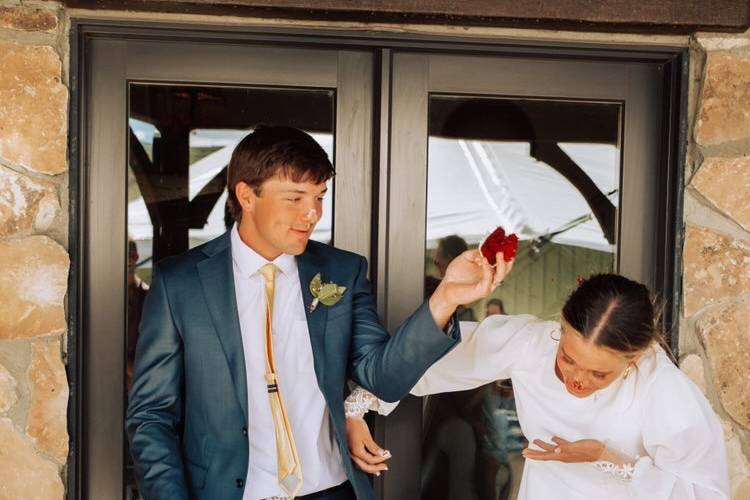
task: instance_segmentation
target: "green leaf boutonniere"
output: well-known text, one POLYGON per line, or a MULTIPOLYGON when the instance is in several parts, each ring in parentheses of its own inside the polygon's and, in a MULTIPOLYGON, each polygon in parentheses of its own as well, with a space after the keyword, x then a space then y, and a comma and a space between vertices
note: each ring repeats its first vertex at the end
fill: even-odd
POLYGON ((323 283, 321 277, 320 272, 314 276, 309 286, 313 299, 313 300, 308 309, 312 313, 317 307, 318 303, 328 306, 335 305, 342 297, 347 288, 333 283, 323 283))

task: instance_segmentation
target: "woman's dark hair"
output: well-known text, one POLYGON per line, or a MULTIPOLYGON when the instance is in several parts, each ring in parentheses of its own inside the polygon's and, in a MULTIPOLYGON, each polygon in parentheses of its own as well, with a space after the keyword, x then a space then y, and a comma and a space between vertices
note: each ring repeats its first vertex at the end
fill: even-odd
POLYGON ((562 315, 565 321, 585 338, 589 339, 597 345, 609 348, 627 354, 632 354, 643 350, 655 342, 664 343, 656 311, 648 288, 644 285, 616 274, 598 274, 586 279, 568 298, 562 310, 562 315))
POLYGON ((231 213, 237 222, 241 219, 242 210, 235 194, 235 188, 238 182, 246 182, 260 196, 262 183, 279 173, 295 182, 309 181, 316 184, 326 181, 334 176, 335 171, 327 155, 321 146, 306 132, 292 127, 258 125, 255 130, 240 141, 233 152, 230 161, 227 174, 228 202, 231 213))

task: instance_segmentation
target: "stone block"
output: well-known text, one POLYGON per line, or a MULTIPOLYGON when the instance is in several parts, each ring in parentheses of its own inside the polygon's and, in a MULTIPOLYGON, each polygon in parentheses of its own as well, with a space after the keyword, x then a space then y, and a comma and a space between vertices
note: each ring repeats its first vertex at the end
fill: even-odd
POLYGON ((33 230, 43 232, 50 228, 60 209, 60 203, 55 185, 51 183, 33 179, 6 168, 0 167, 0 238, 21 231, 29 231, 33 230))
POLYGON ((58 174, 66 171, 67 117, 68 91, 61 81, 61 62, 59 56, 51 46, 26 46, 0 41, 0 127, 0 158, 11 164, 20 165, 32 170, 47 174, 58 174))
POLYGON ((750 156, 741 158, 709 158, 704 161, 697 173, 693 178, 691 185, 726 215, 735 221, 745 229, 750 231, 750 202, 748 198, 750 191, 750 156))
POLYGON ((64 488, 57 467, 54 463, 39 456, 32 445, 14 426, 11 420, 6 418, 0 418, 0 500, 62 500, 64 496, 64 488))
POLYGON ((748 476, 743 479, 743 481, 737 485, 733 492, 732 500, 745 500, 750 499, 750 476, 748 476))
POLYGON ((16 403, 18 399, 17 382, 9 371, 2 365, 0 365, 0 412, 4 412, 8 410, 16 403))
POLYGON ((4 7, 0 6, 0 28, 34 32, 52 32, 58 27, 58 19, 53 11, 27 6, 18 5, 20 6, 8 6, 4 7))
POLYGON ((683 278, 684 314, 688 318, 702 307, 749 292, 750 292, 750 245, 703 227, 687 225, 683 256, 683 278))
POLYGON ((0 322, 0 340, 30 338, 47 335, 59 334, 65 331, 66 324, 64 306, 64 299, 67 288, 69 261, 66 250, 47 236, 33 236, 23 239, 0 242, 0 322))
POLYGON ((706 387, 705 372, 702 358, 696 354, 689 354, 682 359, 679 364, 680 368, 699 388, 705 396, 706 392, 706 387))
POLYGON ((741 49, 750 46, 750 38, 741 35, 733 36, 728 36, 725 34, 718 35, 711 33, 703 33, 697 36, 696 35, 696 40, 705 51, 723 51, 741 49))
POLYGON ((699 317, 696 326, 705 346, 712 371, 713 384, 717 391, 723 407, 732 418, 746 429, 750 429, 750 375, 747 370, 750 365, 750 328, 746 328, 750 323, 750 298, 746 300, 711 309, 699 317))
POLYGON ((708 52, 706 64, 704 84, 695 127, 695 139, 698 144, 707 146, 750 138, 750 72, 750 59, 730 52, 708 52))
POLYGON ((32 347, 32 355, 28 373, 28 378, 31 389, 31 403, 27 419, 26 433, 34 439, 38 448, 62 464, 66 462, 68 451, 68 440, 66 414, 69 393, 65 369, 62 361, 61 350, 59 341, 53 342, 33 342, 32 347))
POLYGON ((750 492, 746 489, 750 484, 750 464, 747 458, 743 453, 739 436, 732 430, 731 424, 722 418, 722 425, 724 429, 727 464, 730 482, 731 500, 747 500, 750 496, 741 496, 742 491, 750 492))

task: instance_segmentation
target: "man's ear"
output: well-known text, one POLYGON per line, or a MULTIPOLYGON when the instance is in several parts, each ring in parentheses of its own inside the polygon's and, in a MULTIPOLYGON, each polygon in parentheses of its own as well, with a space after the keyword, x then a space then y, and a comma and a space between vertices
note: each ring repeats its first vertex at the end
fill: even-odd
POLYGON ((235 194, 238 201, 243 212, 252 211, 254 207, 257 197, 258 197, 253 188, 247 183, 240 181, 235 185, 235 194))

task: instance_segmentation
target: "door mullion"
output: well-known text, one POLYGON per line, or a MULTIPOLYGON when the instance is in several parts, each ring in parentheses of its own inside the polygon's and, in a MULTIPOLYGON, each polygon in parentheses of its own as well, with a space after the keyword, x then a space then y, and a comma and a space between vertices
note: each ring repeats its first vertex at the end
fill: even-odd
POLYGON ((335 149, 336 183, 334 206, 334 242, 337 247, 355 252, 369 258, 371 249, 372 176, 373 168, 372 152, 373 94, 373 56, 372 52, 354 51, 339 51, 338 76, 336 102, 335 140, 334 145, 335 149), (343 206, 342 210, 335 209, 343 206))
MULTIPOLYGON (((390 159, 388 226, 387 269, 387 323, 392 332, 422 301, 424 282, 424 268, 427 161, 429 60, 426 55, 395 53, 393 57, 392 73, 390 159)), ((384 477, 384 499, 391 500, 420 498, 420 482, 422 427, 421 422, 422 406, 421 399, 409 396, 401 402, 397 411, 385 421, 386 446, 393 454, 390 470, 384 477)))

